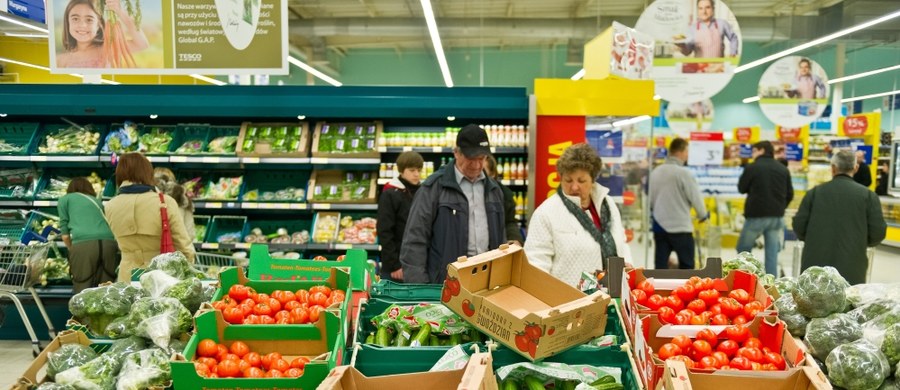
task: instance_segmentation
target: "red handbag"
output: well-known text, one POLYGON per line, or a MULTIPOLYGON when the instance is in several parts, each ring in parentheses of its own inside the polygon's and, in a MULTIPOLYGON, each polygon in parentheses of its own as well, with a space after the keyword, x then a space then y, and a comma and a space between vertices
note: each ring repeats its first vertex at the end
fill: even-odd
POLYGON ((160 253, 169 253, 175 251, 174 243, 172 237, 166 204, 163 193, 158 193, 160 201, 160 210, 162 226, 160 249, 160 253))

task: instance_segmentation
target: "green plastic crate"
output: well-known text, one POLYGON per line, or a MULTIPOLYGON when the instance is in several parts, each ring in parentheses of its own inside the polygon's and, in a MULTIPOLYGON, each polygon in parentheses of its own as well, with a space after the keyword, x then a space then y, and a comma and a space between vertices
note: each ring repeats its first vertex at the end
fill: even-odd
POLYGON ((247 235, 247 217, 243 216, 213 216, 210 226, 207 227, 207 233, 206 238, 207 242, 217 242, 218 238, 223 235, 229 233, 239 233, 239 236, 236 242, 243 242, 243 237, 247 235))
POLYGON ((198 237, 194 237, 193 242, 206 242, 206 240, 209 236, 209 231, 211 227, 211 216, 203 215, 194 215, 195 232, 201 233, 201 225, 202 227, 202 235, 198 234, 198 237))
POLYGON ((386 300, 399 301, 428 302, 438 302, 441 298, 442 284, 426 284, 398 283, 388 280, 381 280, 373 285, 371 293, 372 298, 378 298, 386 300))
POLYGON ((197 155, 201 154, 206 150, 209 136, 209 125, 205 124, 178 124, 173 140, 169 148, 169 155, 197 155), (199 150, 195 153, 180 153, 176 150, 189 140, 198 140, 201 144, 199 150))
POLYGON ((100 190, 100 195, 106 194, 108 185, 110 180, 114 181, 114 177, 110 175, 110 169, 90 169, 80 168, 76 169, 62 168, 57 169, 49 169, 44 172, 37 186, 35 193, 35 199, 44 200, 55 200, 59 198, 40 193, 49 187, 53 178, 65 177, 71 179, 77 177, 87 177, 96 172, 100 178, 107 181, 100 190))
POLYGON ((264 244, 252 244, 250 250, 250 264, 248 273, 252 279, 270 280, 275 279, 289 280, 303 278, 311 280, 321 280, 327 277, 333 268, 344 268, 349 269, 352 281, 352 287, 354 291, 369 292, 374 276, 374 269, 368 262, 367 251, 360 249, 348 249, 344 261, 324 261, 300 260, 273 258, 270 254, 268 246, 264 244))
POLYGON ((38 132, 39 123, 7 123, 5 124, 0 124, 0 140, 7 144, 17 147, 22 147, 17 151, 5 150, 0 150, 0 155, 27 155, 30 151, 35 138, 38 132))
POLYGON ((21 210, 2 209, 0 212, 0 239, 19 240, 22 236, 25 230, 29 217, 21 210))
MULTIPOLYGON (((35 137, 32 146, 31 154, 40 155, 68 156, 91 155, 97 155, 108 131, 108 127, 105 125, 90 124, 94 131, 99 133, 99 136, 96 147, 92 150, 86 153, 41 153, 39 148, 44 144, 47 136, 49 135, 53 135, 72 126, 65 124, 46 124, 35 137)), ((88 126, 86 124, 81 126, 88 126)))
MULTIPOLYGON (((372 344, 366 344, 365 340, 369 333, 373 333, 377 330, 370 320, 375 317, 383 313, 389 307, 394 304, 404 306, 415 305, 421 303, 441 304, 439 301, 414 301, 402 302, 390 301, 376 298, 372 298, 360 307, 358 327, 355 331, 355 342, 365 348, 372 348, 390 350, 408 350, 424 348, 431 349, 438 348, 446 351, 453 346, 439 346, 409 347, 394 347, 392 346, 384 347, 372 344)), ((472 343, 463 343, 464 348, 469 348, 472 343)), ((486 340, 487 336, 482 334, 482 338, 486 340)))
POLYGON ((12 168, 0 170, 0 199, 32 200, 42 177, 42 171, 31 168, 12 168))
POLYGON ((141 125, 139 132, 141 136, 148 134, 156 130, 162 133, 166 133, 171 134, 172 138, 167 146, 166 150, 162 152, 156 152, 152 153, 148 152, 144 152, 145 155, 167 155, 169 150, 174 150, 173 145, 176 139, 177 130, 176 126, 166 125, 141 125))
POLYGON ((236 156, 237 142, 241 127, 239 126, 212 126, 209 128, 206 147, 203 149, 204 153, 211 155, 226 156, 236 156), (226 136, 234 137, 234 147, 230 153, 217 153, 210 150, 210 144, 216 139, 220 137, 224 137, 226 136))
POLYGON ((241 198, 243 202, 264 203, 302 203, 306 202, 308 193, 306 193, 307 186, 310 176, 310 171, 306 170, 291 170, 289 171, 249 171, 245 176, 245 191, 241 198), (289 187, 296 189, 303 190, 304 195, 301 199, 287 198, 278 198, 276 193, 289 187), (253 190, 258 190, 258 197, 254 200, 247 199, 247 193, 253 190), (277 196, 273 198, 264 198, 265 191, 277 196))

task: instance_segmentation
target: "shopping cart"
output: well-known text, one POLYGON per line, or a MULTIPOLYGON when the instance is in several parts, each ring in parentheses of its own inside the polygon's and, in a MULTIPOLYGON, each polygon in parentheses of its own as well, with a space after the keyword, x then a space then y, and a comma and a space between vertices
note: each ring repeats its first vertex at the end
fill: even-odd
MULTIPOLYGON (((797 241, 797 242, 793 250, 793 277, 795 278, 799 277, 801 264, 802 253, 804 245, 804 241, 797 241)), ((875 251, 875 247, 869 247, 866 251, 867 260, 868 264, 866 276, 866 282, 870 282, 873 270, 873 263, 875 251)))
POLYGON ((239 266, 246 267, 249 263, 248 259, 219 254, 209 253, 196 253, 194 267, 205 274, 207 278, 217 280, 219 272, 225 267, 230 267, 239 266))
POLYGON ((0 239, 0 299, 8 298, 13 301, 20 315, 32 342, 33 348, 33 356, 37 356, 42 348, 20 300, 16 294, 27 290, 32 296, 36 305, 47 325, 51 339, 55 338, 56 332, 42 303, 33 285, 39 284, 50 247, 53 243, 38 243, 31 245, 26 245, 7 239, 0 239))

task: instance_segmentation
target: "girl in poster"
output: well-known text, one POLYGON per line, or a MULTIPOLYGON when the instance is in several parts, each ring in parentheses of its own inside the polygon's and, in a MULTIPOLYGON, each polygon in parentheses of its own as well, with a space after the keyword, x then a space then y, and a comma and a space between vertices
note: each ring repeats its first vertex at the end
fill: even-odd
POLYGON ((56 55, 57 67, 64 68, 103 68, 112 66, 121 67, 126 67, 128 62, 120 63, 119 56, 132 53, 146 49, 149 45, 146 36, 137 26, 134 19, 128 13, 123 10, 120 0, 105 0, 105 5, 117 21, 104 20, 96 8, 93 0, 71 0, 65 10, 63 19, 62 40, 65 51, 56 55), (124 41, 117 47, 111 48, 104 46, 107 39, 120 39, 124 41), (117 32, 118 36, 111 38, 106 35, 117 32), (125 27, 123 32, 119 26, 113 25, 117 23, 125 27), (115 30, 106 31, 108 26, 113 26, 115 30), (126 35, 132 39, 124 39, 126 35))

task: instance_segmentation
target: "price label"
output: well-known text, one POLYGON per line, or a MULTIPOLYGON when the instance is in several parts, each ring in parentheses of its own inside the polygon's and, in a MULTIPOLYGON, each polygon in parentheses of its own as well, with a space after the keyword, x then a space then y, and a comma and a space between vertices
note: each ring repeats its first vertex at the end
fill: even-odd
POLYGON ((202 163, 218 163, 220 162, 220 158, 218 157, 202 157, 201 160, 202 163))
POLYGON ((203 243, 201 246, 201 248, 206 249, 217 249, 219 248, 219 244, 217 243, 203 243))
POLYGON ((308 206, 304 203, 294 203, 290 204, 290 209, 297 210, 305 210, 307 207, 308 206))
POLYGON ((724 145, 722 133, 691 132, 691 140, 689 147, 688 165, 697 166, 722 165, 724 152, 724 145))
POLYGON ((238 249, 250 249, 251 245, 250 243, 235 243, 235 248, 238 249))
POLYGON ((402 151, 406 152, 408 151, 412 151, 413 149, 413 147, 411 146, 403 146, 402 149, 402 151))
POLYGON ((241 204, 241 208, 244 209, 258 209, 260 204, 254 203, 245 202, 241 204))
POLYGON ((259 206, 260 209, 272 209, 274 208, 274 204, 270 203, 263 203, 259 204, 259 206))
POLYGON ((280 209, 290 209, 290 204, 284 203, 276 203, 275 206, 275 208, 280 209))
POLYGON ((34 201, 33 204, 33 206, 38 207, 49 207, 51 203, 50 201, 34 201))
POLYGON ((221 209, 223 206, 224 205, 220 202, 207 202, 206 204, 206 208, 210 208, 221 209))
POLYGON ((353 245, 351 244, 335 244, 334 247, 335 249, 340 250, 348 250, 353 248, 353 245))
POLYGON ((869 125, 868 120, 865 116, 858 115, 847 117, 844 121, 843 126, 845 135, 850 136, 861 136, 865 134, 867 130, 869 125))
POLYGON ((47 160, 47 156, 31 156, 31 161, 38 162, 46 162, 47 160))
POLYGON ((182 163, 187 162, 187 157, 185 156, 170 156, 169 161, 175 163, 182 163))
POLYGON ((313 208, 319 210, 328 210, 332 208, 332 204, 328 203, 315 203, 317 204, 313 204, 313 208))
POLYGON ((435 153, 441 153, 443 150, 443 148, 439 146, 436 146, 432 147, 432 152, 435 153))
POLYGON ((328 158, 315 157, 310 159, 310 163, 313 164, 326 164, 330 161, 329 160, 328 158))
POLYGON ((242 157, 242 162, 246 164, 259 164, 260 162, 260 158, 258 157, 244 157, 243 159, 242 157))
POLYGON ((379 153, 386 153, 387 151, 387 147, 385 147, 381 146, 383 147, 378 147, 377 149, 379 153))

